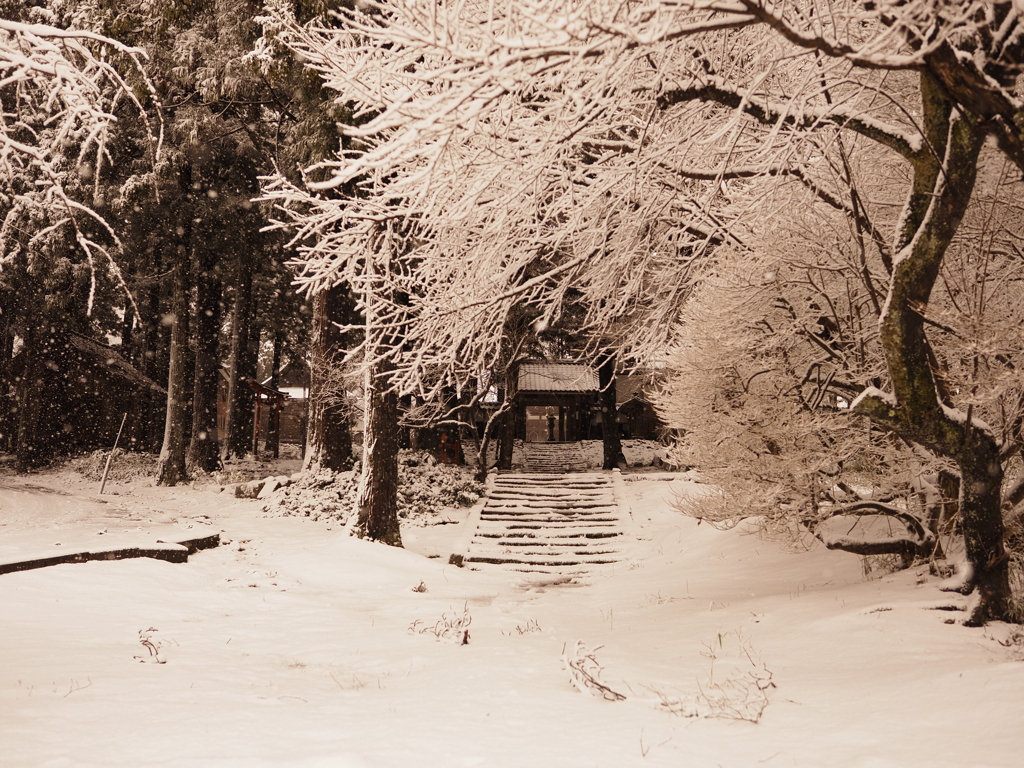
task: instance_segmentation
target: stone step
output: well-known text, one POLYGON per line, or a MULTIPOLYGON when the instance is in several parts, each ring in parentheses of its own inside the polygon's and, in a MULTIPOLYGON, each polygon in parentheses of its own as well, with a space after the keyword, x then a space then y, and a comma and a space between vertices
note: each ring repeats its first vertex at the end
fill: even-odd
POLYGON ((579 559, 549 560, 539 559, 535 560, 514 558, 506 558, 498 556, 492 557, 480 557, 473 555, 467 558, 465 562, 495 564, 499 565, 510 564, 533 565, 550 567, 557 566, 573 566, 613 564, 620 561, 616 559, 579 559))
POLYGON ((612 511, 597 511, 589 513, 585 513, 578 511, 558 511, 536 510, 528 513, 524 512, 503 512, 499 510, 484 511, 481 515, 481 520, 486 521, 517 523, 536 521, 541 521, 557 523, 567 523, 571 522, 590 523, 600 521, 618 521, 618 516, 612 511))
POLYGON ((584 545, 569 546, 561 544, 541 544, 533 543, 529 545, 524 544, 519 547, 513 544, 484 542, 479 544, 474 550, 474 555, 499 553, 508 556, 557 556, 578 555, 583 556, 620 554, 621 550, 615 547, 595 545, 591 547, 584 545))
MULTIPOLYGON (((549 518, 533 518, 528 520, 512 522, 498 518, 489 518, 481 521, 493 525, 504 525, 504 530, 526 530, 528 526, 536 526, 536 529, 546 529, 552 531, 579 530, 583 531, 590 530, 601 530, 616 529, 619 524, 619 520, 615 518, 600 518, 588 520, 569 520, 549 518)), ((489 529, 492 533, 497 527, 489 529)))
POLYGON ((524 524, 533 523, 541 527, 546 527, 550 530, 613 527, 619 523, 615 517, 600 517, 590 520, 557 520, 552 517, 535 517, 528 520, 517 520, 513 522, 496 517, 489 517, 482 520, 482 522, 497 523, 508 523, 506 527, 514 530, 522 528, 524 524))
POLYGON ((474 554, 489 552, 501 552, 508 555, 517 553, 527 555, 549 555, 553 553, 598 554, 616 554, 621 552, 613 540, 603 540, 604 543, 596 542, 590 545, 584 543, 568 544, 564 543, 512 542, 497 540, 490 541, 475 541, 474 554))
POLYGON ((593 472, 583 472, 566 476, 558 472, 545 473, 541 472, 504 472, 496 476, 496 482, 503 482, 516 481, 526 483, 531 483, 535 481, 537 485, 559 485, 563 483, 570 484, 584 482, 607 482, 606 478, 593 472))
POLYGON ((527 482, 535 481, 538 485, 558 483, 608 482, 603 475, 593 472, 582 472, 566 477, 559 473, 535 473, 513 472, 503 472, 496 475, 496 482, 508 482, 512 481, 527 482))
POLYGON ((577 506, 558 504, 548 504, 537 503, 533 504, 498 505, 489 510, 496 513, 516 515, 517 514, 532 514, 541 513, 564 514, 576 513, 581 514, 599 514, 603 512, 615 513, 617 509, 616 505, 598 504, 577 506))
POLYGON ((600 486, 580 487, 568 489, 558 493, 532 492, 520 487, 507 486, 495 488, 490 497, 499 499, 504 498, 548 498, 568 500, 582 499, 605 498, 613 497, 612 489, 600 486))
POLYGON ((516 539, 543 541, 566 541, 584 539, 599 540, 603 539, 616 538, 622 535, 619 531, 603 532, 584 532, 568 534, 556 537, 541 537, 529 532, 516 532, 507 531, 494 533, 479 533, 473 538, 493 538, 512 543, 516 539))
POLYGON ((562 564, 570 562, 582 564, 591 563, 598 561, 602 564, 619 561, 621 553, 617 550, 591 551, 557 550, 536 550, 524 551, 520 550, 478 549, 473 552, 471 558, 479 561, 494 560, 503 560, 511 562, 521 562, 541 565, 557 563, 562 564))
POLYGON ((609 505, 614 503, 614 496, 610 494, 604 494, 600 496, 591 496, 580 498, 576 498, 560 496, 498 496, 489 498, 495 505, 512 506, 547 504, 564 505, 581 505, 592 506, 609 505))
POLYGON ((560 498, 564 499, 587 498, 598 498, 612 496, 612 490, 604 486, 594 486, 569 488, 559 492, 551 492, 547 493, 534 491, 530 491, 523 487, 505 486, 495 488, 491 495, 492 498, 512 497, 525 498, 560 498))
POLYGON ((553 473, 586 472, 589 468, 583 454, 579 443, 525 443, 524 448, 524 461, 526 469, 532 473, 542 473, 549 472, 553 473))
MULTIPOLYGON (((592 471, 575 474, 510 473, 494 476, 491 490, 477 518, 475 529, 468 539, 463 561, 481 566, 500 566, 508 570, 557 573, 575 572, 582 573, 623 560, 623 519, 626 512, 619 507, 611 475, 592 471)), ((541 447, 540 452, 566 451, 567 445, 541 447)), ((535 460, 530 466, 535 470, 541 463, 535 460)))

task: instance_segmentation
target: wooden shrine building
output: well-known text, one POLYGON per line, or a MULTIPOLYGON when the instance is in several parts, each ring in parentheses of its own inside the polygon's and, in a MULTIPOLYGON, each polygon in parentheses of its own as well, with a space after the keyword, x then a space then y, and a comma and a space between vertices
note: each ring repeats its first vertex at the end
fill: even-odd
POLYGON ((598 375, 594 369, 585 364, 530 361, 519 364, 515 402, 516 438, 531 442, 557 441, 561 442, 591 439, 599 434, 600 412, 598 375))

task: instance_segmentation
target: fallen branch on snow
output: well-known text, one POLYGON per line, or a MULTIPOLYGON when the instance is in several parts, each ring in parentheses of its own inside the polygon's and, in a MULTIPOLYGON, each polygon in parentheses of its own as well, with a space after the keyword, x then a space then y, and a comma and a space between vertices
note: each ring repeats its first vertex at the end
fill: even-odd
POLYGON ((821 529, 821 521, 807 521, 807 526, 811 533, 829 549, 836 549, 864 556, 891 554, 900 555, 907 565, 916 557, 928 557, 935 547, 935 536, 917 517, 900 508, 879 501, 858 501, 853 503, 837 505, 827 510, 830 519, 849 516, 855 517, 880 516, 895 519, 905 527, 907 532, 905 536, 877 539, 862 539, 840 535, 834 535, 821 529))
POLYGON ((600 680, 603 669, 597 660, 595 654, 602 646, 598 646, 592 650, 588 649, 581 640, 577 640, 570 653, 564 644, 561 657, 563 666, 569 674, 571 684, 581 692, 592 695, 597 695, 608 701, 619 701, 626 700, 625 696, 613 690, 600 680))

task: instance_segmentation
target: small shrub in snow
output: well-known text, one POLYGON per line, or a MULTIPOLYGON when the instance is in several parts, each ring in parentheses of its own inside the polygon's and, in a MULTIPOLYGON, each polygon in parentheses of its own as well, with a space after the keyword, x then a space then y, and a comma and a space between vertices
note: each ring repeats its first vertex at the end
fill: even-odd
POLYGON ((472 506, 483 494, 483 485, 474 480, 468 467, 438 464, 429 453, 423 452, 402 451, 399 463, 399 517, 416 517, 431 514, 445 507, 472 506))

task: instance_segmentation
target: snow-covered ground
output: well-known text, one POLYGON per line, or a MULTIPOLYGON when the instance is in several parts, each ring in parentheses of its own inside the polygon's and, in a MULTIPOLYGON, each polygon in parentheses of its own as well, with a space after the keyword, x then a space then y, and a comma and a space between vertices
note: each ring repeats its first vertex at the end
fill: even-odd
MULTIPOLYGON (((817 548, 798 555, 738 530, 722 532, 679 516, 669 506, 673 493, 698 493, 702 487, 681 476, 669 483, 650 473, 626 485, 636 536, 627 562, 574 580, 455 568, 446 559, 462 523, 405 528, 406 551, 344 537, 338 525, 292 517, 264 517, 258 501, 238 500, 208 488, 159 489, 141 483, 108 485, 103 504, 93 499, 95 487, 68 474, 0 478, 0 556, 156 530, 223 531, 224 545, 176 564, 146 559, 64 565, 0 576, 0 766, 647 766, 1020 766, 1024 740, 1024 648, 999 644, 1011 633, 1005 624, 979 630, 945 622, 963 615, 929 608, 964 603, 915 570, 865 582, 857 556, 817 548), (580 641, 595 652, 601 681, 626 699, 610 702, 574 689, 560 659, 580 641), (468 645, 436 636, 470 619, 468 645), (759 679, 768 699, 757 725, 734 717, 759 710, 759 679), (60 496, 25 484, 71 492, 60 496)), ((444 517, 464 521, 467 508, 444 517)))

